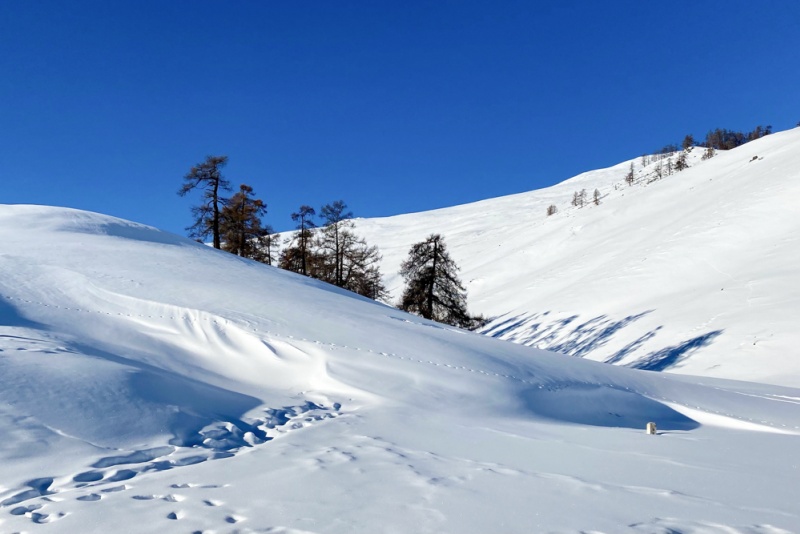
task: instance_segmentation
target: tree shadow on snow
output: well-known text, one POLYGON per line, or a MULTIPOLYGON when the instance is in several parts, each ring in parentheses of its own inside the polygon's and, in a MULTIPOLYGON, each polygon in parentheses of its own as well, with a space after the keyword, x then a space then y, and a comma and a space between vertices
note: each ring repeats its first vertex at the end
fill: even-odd
MULTIPOLYGON (((607 343, 619 331, 649 314, 655 310, 649 310, 614 321, 606 315, 601 315, 575 325, 579 315, 572 315, 565 318, 548 321, 549 311, 538 314, 526 314, 506 319, 498 323, 492 323, 480 331, 485 335, 495 337, 572 356, 583 357, 607 343)), ((612 358, 622 359, 627 352, 615 354, 612 358)), ((646 340, 642 340, 638 345, 627 348, 628 352, 636 349, 646 340)), ((647 339, 655 335, 652 331, 647 339)))
MULTIPOLYGON (((496 320, 480 330, 481 334, 571 356, 584 357, 604 346, 623 329, 654 311, 649 310, 636 314, 630 315, 618 320, 613 320, 604 314, 582 322, 578 321, 579 315, 573 315, 559 319, 548 318, 551 312, 527 314, 496 320)), ((716 337, 722 334, 724 330, 715 330, 685 341, 677 345, 666 347, 648 354, 628 366, 633 368, 654 371, 663 371, 673 367, 683 361, 697 350, 712 343, 716 337)), ((617 364, 640 349, 657 335, 664 326, 658 326, 640 336, 603 360, 606 363, 617 364)))
POLYGON ((687 358, 694 352, 699 349, 712 343, 714 339, 723 333, 723 330, 715 330, 685 341, 676 346, 668 347, 652 353, 634 362, 630 367, 643 370, 656 371, 663 371, 676 365, 687 358))

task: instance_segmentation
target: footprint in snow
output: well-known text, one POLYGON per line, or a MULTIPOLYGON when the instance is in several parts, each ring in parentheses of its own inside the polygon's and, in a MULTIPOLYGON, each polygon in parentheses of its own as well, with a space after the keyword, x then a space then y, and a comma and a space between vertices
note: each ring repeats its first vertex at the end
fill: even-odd
POLYGON ((123 484, 123 485, 108 488, 101 490, 101 492, 106 493, 111 493, 124 491, 130 488, 128 486, 123 484))
POLYGON ((26 506, 20 506, 13 509, 9 512, 12 515, 18 516, 28 514, 26 513, 31 513, 42 508, 42 505, 28 505, 26 506))
POLYGON ((86 471, 88 472, 79 473, 73 477, 73 481, 78 483, 93 482, 101 480, 103 477, 103 473, 99 471, 86 471))
POLYGON ((136 471, 128 469, 123 469, 118 471, 113 475, 106 480, 109 482, 119 482, 123 481, 128 480, 134 477, 138 474, 136 471))
POLYGON ((222 487, 222 486, 214 484, 204 485, 193 483, 177 483, 169 486, 174 489, 186 489, 190 488, 211 489, 216 489, 222 487))
POLYGON ((57 520, 62 518, 67 515, 65 512, 60 512, 56 514, 47 514, 35 512, 30 515, 31 519, 34 523, 40 524, 49 523, 57 520))
POLYGON ((53 494, 55 491, 50 491, 50 487, 55 479, 48 477, 32 479, 24 484, 31 489, 20 492, 0 502, 0 506, 8 506, 20 503, 26 500, 53 494))

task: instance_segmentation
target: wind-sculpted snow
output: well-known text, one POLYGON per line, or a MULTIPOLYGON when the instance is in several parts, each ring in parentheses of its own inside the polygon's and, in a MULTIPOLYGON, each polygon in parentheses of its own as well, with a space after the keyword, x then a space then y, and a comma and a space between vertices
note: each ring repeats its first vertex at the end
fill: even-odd
MULTIPOLYGON (((800 437, 800 390, 640 371, 554 354, 427 321, 314 281, 228 255, 154 229, 96 214, 48 207, 4 206, 0 208, 0 519, 0 532, 106 532, 122 529, 127 532, 639 532, 646 531, 703 532, 786 532, 800 529, 793 490, 798 475, 792 466, 800 437), (644 424, 655 420, 659 435, 644 435, 644 424)), ((563 342, 600 343, 610 325, 599 319, 563 342)))

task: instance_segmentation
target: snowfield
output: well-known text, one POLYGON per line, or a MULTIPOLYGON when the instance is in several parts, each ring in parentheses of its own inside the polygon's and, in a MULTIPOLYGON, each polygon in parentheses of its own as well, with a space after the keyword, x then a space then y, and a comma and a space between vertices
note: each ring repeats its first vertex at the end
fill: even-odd
MULTIPOLYGON (((74 209, 0 205, 0 532, 76 533, 137 532, 414 533, 773 533, 800 532, 800 398, 798 240, 800 129, 775 134, 704 162, 693 152, 687 171, 647 184, 653 165, 637 169, 637 185, 623 184, 629 163, 583 175, 545 190, 422 214, 358 221, 359 231, 384 251, 384 273, 394 273, 412 243, 435 231, 443 234, 469 288, 471 311, 497 316, 480 335, 433 323, 309 279, 236 257, 141 224, 74 209), (574 190, 602 191, 601 205, 568 206, 574 190), (643 432, 649 421, 657 423, 658 435, 643 432), (544 216, 550 203, 559 205, 557 215, 544 216), (574 358, 524 345, 558 349, 574 358)), ((390 286, 398 293, 400 281, 390 275, 390 286)))
POLYGON ((800 127, 765 137, 702 161, 703 148, 696 147, 687 155, 690 168, 655 181, 655 160, 643 168, 641 157, 633 160, 636 183, 630 187, 624 182, 631 162, 585 173, 550 188, 428 212, 357 221, 358 231, 379 247, 384 257, 382 268, 395 302, 402 292, 402 281, 396 274, 411 245, 432 233, 442 234, 467 286, 469 310, 494 319, 481 331, 495 337, 569 355, 644 369, 800 386, 800 328, 797 323, 800 306, 800 127), (601 196, 599 205, 571 206, 572 195, 584 188, 590 201, 596 188, 601 196), (545 212, 552 203, 559 211, 548 218, 545 212))

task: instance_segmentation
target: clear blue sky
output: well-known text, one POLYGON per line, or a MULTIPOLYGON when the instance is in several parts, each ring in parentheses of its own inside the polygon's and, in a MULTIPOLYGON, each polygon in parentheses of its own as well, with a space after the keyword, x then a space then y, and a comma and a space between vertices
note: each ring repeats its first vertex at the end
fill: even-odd
POLYGON ((104 212, 184 234, 196 196, 181 198, 175 195, 187 170, 210 154, 230 156, 225 174, 235 185, 248 182, 270 207, 265 221, 279 231, 293 227, 289 214, 304 203, 315 207, 342 198, 358 216, 372 217, 432 209, 548 186, 584 171, 614 164, 681 140, 687 132, 701 138, 714 127, 748 130, 760 123, 787 130, 800 122, 800 4, 797 0, 673 2, 613 1, 371 1, 67 1, 1 0, 0 17, 0 203, 52 204, 104 212))

